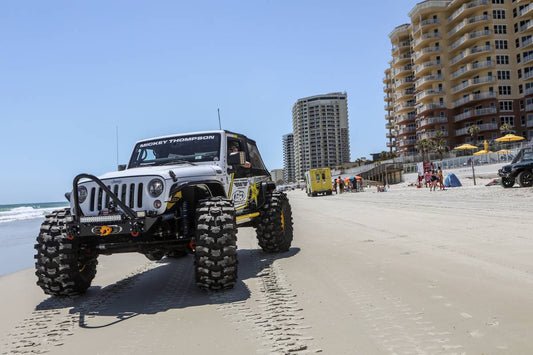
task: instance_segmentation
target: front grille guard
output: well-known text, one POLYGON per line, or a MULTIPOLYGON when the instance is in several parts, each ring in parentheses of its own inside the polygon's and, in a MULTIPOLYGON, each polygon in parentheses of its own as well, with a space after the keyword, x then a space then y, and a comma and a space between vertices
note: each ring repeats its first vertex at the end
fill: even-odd
POLYGON ((122 210, 130 220, 136 220, 137 217, 134 211, 123 202, 99 179, 93 175, 87 174, 79 174, 74 178, 73 183, 73 201, 75 213, 78 217, 84 216, 78 201, 78 181, 84 178, 91 180, 97 184, 102 190, 106 192, 107 196, 109 196, 114 203, 122 209, 122 210))

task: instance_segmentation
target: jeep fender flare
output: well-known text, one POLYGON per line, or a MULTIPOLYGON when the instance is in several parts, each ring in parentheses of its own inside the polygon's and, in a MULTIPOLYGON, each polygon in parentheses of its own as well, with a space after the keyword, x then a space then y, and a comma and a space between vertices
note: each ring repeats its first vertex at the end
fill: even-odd
POLYGON ((199 180, 201 181, 196 181, 180 183, 177 183, 171 186, 169 198, 173 198, 178 192, 191 188, 199 192, 207 197, 222 197, 227 198, 224 186, 220 181, 214 180, 199 180))

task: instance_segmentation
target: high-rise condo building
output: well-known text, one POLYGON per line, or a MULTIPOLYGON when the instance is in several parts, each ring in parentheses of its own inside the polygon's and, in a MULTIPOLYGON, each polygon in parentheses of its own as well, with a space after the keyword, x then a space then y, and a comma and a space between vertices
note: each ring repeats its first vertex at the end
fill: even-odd
POLYGON ((306 171, 313 168, 332 167, 350 161, 350 150, 348 124, 347 93, 332 93, 330 94, 318 95, 300 99, 295 103, 292 110, 293 118, 295 174, 297 180, 303 179, 306 171))
POLYGON ((533 137, 533 6, 531 0, 429 0, 418 3, 409 13, 410 23, 396 27, 389 35, 392 45, 392 59, 385 73, 384 81, 387 139, 387 145, 403 154, 415 154, 417 140, 433 138, 440 131, 450 147, 474 141, 491 140, 500 136, 500 127, 505 124, 510 125, 516 134, 529 138, 533 137), (478 126, 473 131, 468 129, 472 126, 478 126))
POLYGON ((290 133, 283 136, 282 141, 283 146, 284 178, 284 183, 294 182, 296 181, 295 176, 295 167, 294 144, 294 134, 290 133))

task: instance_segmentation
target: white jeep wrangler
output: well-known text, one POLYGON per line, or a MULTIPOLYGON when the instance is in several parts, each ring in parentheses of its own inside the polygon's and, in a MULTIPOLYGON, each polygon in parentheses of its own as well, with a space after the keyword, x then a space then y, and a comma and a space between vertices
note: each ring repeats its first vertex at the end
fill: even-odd
POLYGON ((60 296, 79 294, 86 291, 95 276, 98 255, 128 252, 144 253, 150 260, 158 260, 164 257, 179 257, 194 252, 196 284, 202 289, 217 290, 232 288, 237 281, 237 262, 236 239, 237 226, 246 223, 255 226, 259 245, 266 253, 289 251, 293 236, 291 207, 285 194, 276 191, 254 141, 242 135, 222 130, 159 137, 140 141, 136 144, 128 166, 119 166, 119 170, 97 177, 87 174, 80 174, 74 178, 72 192, 66 194, 70 208, 54 212, 47 216, 41 227, 35 248, 37 284, 48 294, 60 296))

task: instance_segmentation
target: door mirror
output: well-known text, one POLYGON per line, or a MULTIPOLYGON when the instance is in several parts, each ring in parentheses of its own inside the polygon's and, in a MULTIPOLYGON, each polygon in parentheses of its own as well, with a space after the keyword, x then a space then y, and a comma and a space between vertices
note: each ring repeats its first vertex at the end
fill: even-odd
POLYGON ((118 171, 122 171, 126 169, 126 164, 122 164, 118 165, 118 171))

